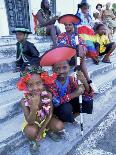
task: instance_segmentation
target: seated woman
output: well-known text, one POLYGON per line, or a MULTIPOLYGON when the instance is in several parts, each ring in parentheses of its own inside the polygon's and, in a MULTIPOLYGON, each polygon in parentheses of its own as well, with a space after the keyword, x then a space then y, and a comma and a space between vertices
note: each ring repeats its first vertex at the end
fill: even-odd
POLYGON ((102 15, 103 22, 106 26, 110 28, 113 34, 116 32, 116 17, 113 12, 110 8, 110 5, 112 4, 108 3, 106 5, 106 10, 103 10, 102 15))
POLYGON ((58 18, 58 16, 53 16, 50 9, 50 5, 48 0, 42 0, 41 4, 41 8, 38 12, 37 14, 38 22, 38 26, 36 31, 37 35, 50 35, 53 42, 54 46, 56 46, 56 41, 57 35, 61 34, 60 33, 60 31, 58 27, 54 25, 56 21, 58 18))
MULTIPOLYGON (((46 136, 46 132, 48 129, 52 130, 48 132, 51 138, 55 141, 59 141, 61 138, 61 134, 62 133, 58 134, 64 127, 64 124, 59 120, 52 115, 53 110, 52 101, 52 97, 49 91, 47 91, 44 85, 44 81, 42 77, 42 74, 43 72, 41 68, 30 67, 29 69, 28 67, 28 71, 24 72, 24 74, 17 84, 18 89, 21 91, 25 91, 24 96, 24 97, 21 101, 21 103, 25 118, 24 120, 25 120, 23 124, 23 129, 22 129, 26 136, 30 141, 30 149, 31 153, 34 152, 38 151, 38 143, 36 143, 46 136)), ((48 75, 46 78, 49 78, 49 82, 52 81, 48 75)))

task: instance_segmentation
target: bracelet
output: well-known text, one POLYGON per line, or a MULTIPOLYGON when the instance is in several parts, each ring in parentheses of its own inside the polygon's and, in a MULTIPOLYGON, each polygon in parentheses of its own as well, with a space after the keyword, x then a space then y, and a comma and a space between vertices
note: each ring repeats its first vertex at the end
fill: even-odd
POLYGON ((91 84, 92 82, 92 80, 87 81, 88 84, 91 84))
POLYGON ((66 100, 69 101, 71 100, 70 95, 68 93, 66 96, 66 100))

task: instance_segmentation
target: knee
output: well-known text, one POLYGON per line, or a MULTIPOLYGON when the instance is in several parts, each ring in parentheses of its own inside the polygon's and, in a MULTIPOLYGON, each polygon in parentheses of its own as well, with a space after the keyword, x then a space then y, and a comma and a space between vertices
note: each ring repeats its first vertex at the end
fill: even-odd
POLYGON ((54 123, 54 127, 55 131, 60 131, 64 129, 64 123, 60 121, 57 121, 55 125, 54 123))
POLYGON ((33 126, 31 125, 27 125, 24 130, 24 132, 29 139, 35 139, 37 135, 38 131, 38 127, 34 125, 33 126))

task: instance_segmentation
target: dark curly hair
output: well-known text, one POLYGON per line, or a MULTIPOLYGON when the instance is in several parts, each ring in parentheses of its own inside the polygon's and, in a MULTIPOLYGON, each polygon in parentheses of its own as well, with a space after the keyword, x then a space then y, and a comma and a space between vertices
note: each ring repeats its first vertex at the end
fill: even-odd
POLYGON ((49 14, 50 16, 51 14, 51 10, 50 9, 46 9, 45 6, 45 0, 42 0, 41 3, 41 7, 46 13, 46 10, 49 14))
POLYGON ((97 4, 96 7, 97 10, 98 6, 101 6, 102 9, 102 4, 97 4))
POLYGON ((104 24, 98 24, 96 27, 96 31, 98 31, 100 27, 104 26, 104 24))

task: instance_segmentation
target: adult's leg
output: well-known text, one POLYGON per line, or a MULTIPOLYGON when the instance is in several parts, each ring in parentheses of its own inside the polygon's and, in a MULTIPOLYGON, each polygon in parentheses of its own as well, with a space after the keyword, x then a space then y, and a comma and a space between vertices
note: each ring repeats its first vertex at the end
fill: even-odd
MULTIPOLYGON (((96 42, 97 43, 94 43, 96 51, 97 51, 97 52, 99 56, 100 50, 100 44, 96 42)), ((99 63, 99 61, 98 56, 96 57, 91 58, 93 59, 94 64, 98 65, 99 63)))
POLYGON ((110 61, 109 57, 111 53, 115 50, 116 46, 116 43, 112 42, 113 43, 110 43, 106 45, 106 49, 104 53, 105 54, 106 54, 103 59, 102 62, 109 63, 110 61))
POLYGON ((81 71, 82 71, 84 75, 88 82, 89 80, 90 82, 90 79, 88 73, 86 64, 85 59, 86 54, 87 50, 84 46, 79 46, 79 55, 81 58, 81 71))
POLYGON ((64 122, 68 122, 73 123, 74 122, 74 118, 72 112, 73 108, 72 110, 72 107, 70 103, 65 103, 59 106, 60 107, 55 107, 54 109, 54 113, 57 117, 58 116, 59 119, 64 122))
POLYGON ((53 42, 54 46, 56 46, 56 40, 57 38, 56 33, 56 29, 54 25, 48 25, 46 28, 47 34, 50 35, 53 42))

